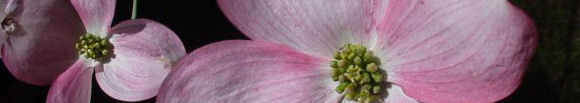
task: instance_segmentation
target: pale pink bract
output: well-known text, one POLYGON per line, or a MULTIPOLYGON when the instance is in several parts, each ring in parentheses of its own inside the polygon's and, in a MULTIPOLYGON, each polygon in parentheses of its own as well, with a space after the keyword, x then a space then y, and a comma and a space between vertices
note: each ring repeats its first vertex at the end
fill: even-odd
POLYGON ((240 102, 244 103, 265 102, 304 102, 311 103, 343 101, 343 96, 333 91, 337 84, 331 80, 329 63, 332 59, 332 53, 346 43, 360 44, 367 47, 377 55, 381 62, 380 68, 387 72, 386 82, 393 83, 385 91, 381 102, 441 102, 445 103, 462 102, 495 102, 511 94, 518 86, 537 45, 537 37, 534 25, 526 14, 505 0, 302 0, 218 0, 220 8, 233 24, 252 40, 231 40, 210 44, 194 51, 179 62, 166 78, 158 95, 157 102, 240 102))

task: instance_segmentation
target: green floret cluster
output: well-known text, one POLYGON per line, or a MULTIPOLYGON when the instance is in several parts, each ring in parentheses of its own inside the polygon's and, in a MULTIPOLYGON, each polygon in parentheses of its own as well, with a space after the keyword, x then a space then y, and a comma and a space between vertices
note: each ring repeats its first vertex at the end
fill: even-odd
POLYGON ((339 85, 335 88, 337 93, 345 93, 345 99, 355 101, 366 103, 376 101, 380 98, 378 96, 381 91, 381 84, 383 80, 383 75, 384 71, 379 68, 379 62, 376 58, 371 51, 367 50, 367 48, 363 46, 356 44, 352 44, 348 43, 343 46, 340 50, 334 53, 333 57, 335 60, 331 61, 331 68, 332 66, 331 75, 333 80, 339 82, 339 85))
POLYGON ((76 47, 80 54, 84 55, 87 58, 93 59, 99 61, 101 61, 107 57, 111 54, 111 49, 110 51, 111 45, 107 39, 103 38, 90 34, 86 33, 88 34, 82 35, 79 39, 81 40, 75 44, 76 47))

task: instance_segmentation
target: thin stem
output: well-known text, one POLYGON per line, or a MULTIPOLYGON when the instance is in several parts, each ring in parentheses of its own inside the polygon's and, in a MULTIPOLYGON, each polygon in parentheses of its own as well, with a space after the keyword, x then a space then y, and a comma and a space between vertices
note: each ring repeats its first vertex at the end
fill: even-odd
POLYGON ((132 13, 131 19, 135 19, 137 15, 137 0, 133 0, 133 4, 132 13))

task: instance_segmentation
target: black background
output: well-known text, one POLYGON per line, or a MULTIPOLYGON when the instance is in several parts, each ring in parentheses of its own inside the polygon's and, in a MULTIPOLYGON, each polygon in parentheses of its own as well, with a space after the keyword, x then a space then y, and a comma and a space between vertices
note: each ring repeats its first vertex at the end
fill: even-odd
MULTIPOLYGON (((535 102, 578 102, 580 99, 580 66, 576 66, 580 63, 580 23, 579 3, 578 0, 510 0, 516 5, 522 8, 533 18, 537 25, 540 37, 540 43, 536 54, 530 67, 527 72, 519 89, 511 95, 500 102, 522 102, 526 103, 535 102)), ((247 39, 226 19, 217 6, 216 1, 212 0, 140 0, 138 4, 138 18, 145 18, 161 22, 178 34, 186 48, 188 53, 199 47, 210 43, 224 40, 239 39, 247 39)), ((16 80, 8 71, 4 66, 0 66, 0 102, 17 103, 40 103, 45 102, 49 86, 39 87, 26 84, 16 80)), ((130 19, 132 2, 131 0, 118 0, 113 25, 121 21, 130 19)), ((111 98, 102 92, 94 79, 93 81, 91 101, 97 103, 122 102, 111 98)), ((141 102, 155 102, 154 98, 141 102)))

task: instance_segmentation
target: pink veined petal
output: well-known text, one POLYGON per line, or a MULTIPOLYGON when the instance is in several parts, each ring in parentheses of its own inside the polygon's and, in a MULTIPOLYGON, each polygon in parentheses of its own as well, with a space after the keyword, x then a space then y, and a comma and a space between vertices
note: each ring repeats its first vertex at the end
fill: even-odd
POLYGON ((309 56, 287 46, 257 41, 237 40, 231 40, 211 44, 198 49, 182 59, 164 82, 157 98, 157 102, 164 103, 168 103, 182 102, 186 103, 197 102, 208 102, 213 103, 230 102, 251 103, 270 102, 274 103, 281 102, 304 102, 308 103, 337 102, 342 99, 340 95, 334 91, 333 81, 329 78, 330 73, 329 69, 328 60, 309 56))
POLYGON ((152 97, 156 95, 161 84, 175 63, 179 61, 186 53, 185 48, 176 34, 168 28, 157 22, 144 19, 133 20, 125 21, 112 28, 110 33, 113 35, 110 41, 114 47, 113 51, 114 55, 110 62, 104 63, 102 68, 97 68, 96 77, 99 84, 103 91, 113 98, 125 101, 141 101, 152 97))
POLYGON ((49 85, 56 79, 58 75, 66 70, 69 66, 73 64, 78 57, 77 52, 74 46, 78 38, 83 32, 82 22, 76 14, 71 4, 66 0, 24 0, 11 3, 17 6, 11 14, 6 15, 12 17, 14 22, 14 29, 12 32, 0 31, 5 37, 6 41, 2 46, 2 59, 8 69, 17 79, 30 84, 37 85, 49 85))
POLYGON ((86 32, 90 33, 104 37, 108 36, 107 32, 111 25, 112 20, 114 15, 116 0, 70 0, 74 7, 77 11, 82 20, 87 31, 86 32))
POLYGON ((92 86, 91 85, 92 81, 93 67, 89 66, 91 63, 87 63, 85 59, 80 59, 68 69, 63 73, 58 78, 53 84, 50 89, 47 99, 47 103, 90 103, 91 90, 92 86))
POLYGON ((271 42, 275 43, 288 45, 306 53, 323 57, 330 57, 332 53, 346 43, 350 42, 367 46, 371 46, 375 44, 374 40, 375 36, 374 27, 376 23, 375 19, 379 9, 384 1, 376 0, 217 0, 222 11, 236 27, 242 31, 245 35, 254 40, 271 42))
POLYGON ((489 1, 475 0, 434 0, 428 1, 414 0, 389 1, 387 12, 378 28, 379 45, 378 54, 382 60, 383 66, 389 74, 389 80, 401 86, 408 95, 422 102, 493 102, 508 96, 518 87, 523 73, 533 54, 537 41, 535 29, 531 20, 521 11, 505 0, 493 0, 489 1))

